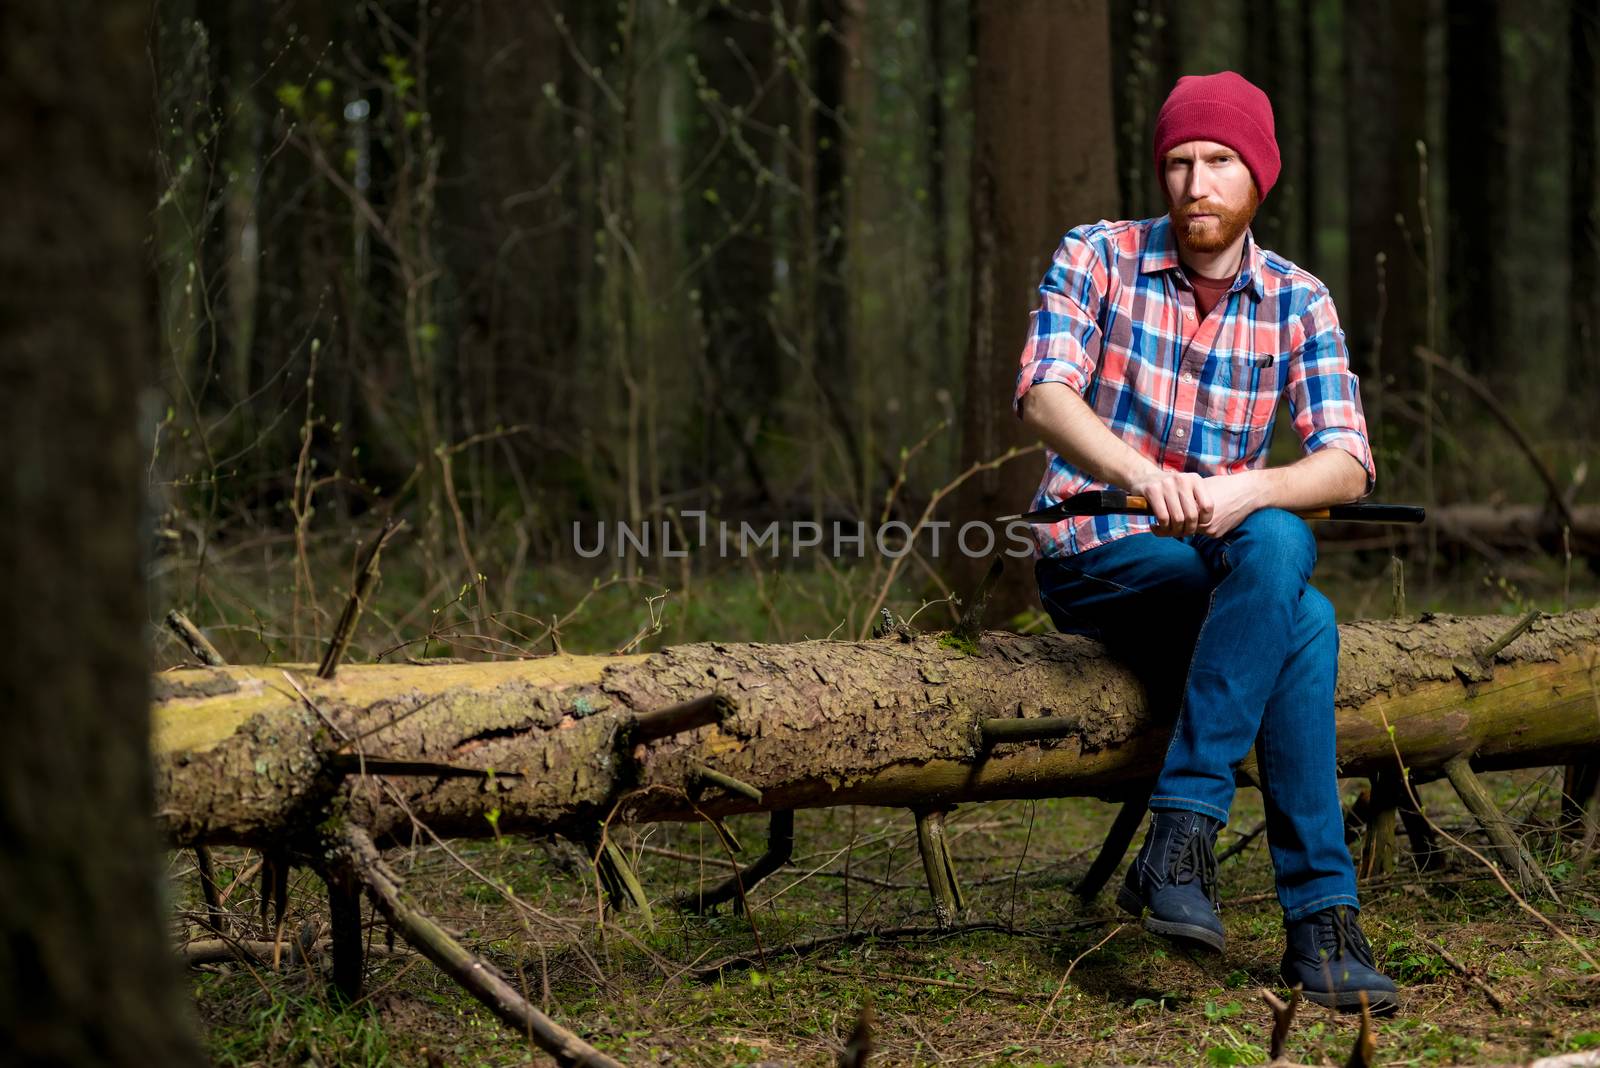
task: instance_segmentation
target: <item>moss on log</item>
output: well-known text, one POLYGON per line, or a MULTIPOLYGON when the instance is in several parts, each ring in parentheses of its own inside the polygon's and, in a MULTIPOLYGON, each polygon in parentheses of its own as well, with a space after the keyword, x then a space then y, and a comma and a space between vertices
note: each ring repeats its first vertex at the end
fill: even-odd
MULTIPOLYGON (((589 835, 600 820, 681 820, 742 811, 852 804, 938 807, 962 801, 1074 794, 1107 795, 1156 769, 1167 742, 1166 716, 1147 707, 1139 680, 1094 642, 1071 636, 986 632, 971 654, 932 634, 861 642, 697 643, 626 657, 556 656, 523 661, 430 666, 352 665, 325 681, 306 665, 180 670, 158 677, 154 722, 160 818, 174 843, 309 841, 329 813, 350 817, 380 836, 407 833, 413 815, 443 837, 515 833, 589 835), (711 694, 723 694, 733 709, 721 722, 643 744, 630 743, 635 717, 711 694), (981 724, 988 718, 1070 717, 1076 729, 1056 739, 985 746, 981 724), (351 755, 484 769, 482 777, 346 774, 351 755), (760 790, 761 803, 732 790, 700 793, 708 767, 760 790)), ((1365 776, 1394 763, 1386 721, 1410 768, 1431 775, 1462 753, 1480 767, 1543 766, 1600 748, 1595 689, 1600 663, 1600 613, 1584 611, 1540 618, 1490 659, 1479 656, 1511 627, 1504 617, 1446 617, 1350 623, 1342 626, 1338 714, 1342 773, 1365 776)))

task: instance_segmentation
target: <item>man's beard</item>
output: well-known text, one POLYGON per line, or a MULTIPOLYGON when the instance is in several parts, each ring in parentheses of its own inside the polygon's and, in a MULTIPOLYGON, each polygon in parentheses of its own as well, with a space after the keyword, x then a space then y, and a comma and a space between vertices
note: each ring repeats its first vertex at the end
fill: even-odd
POLYGON ((1251 223, 1259 205, 1259 199, 1253 182, 1247 187, 1247 198, 1243 206, 1231 211, 1215 200, 1205 199, 1184 205, 1181 209, 1168 204, 1176 240, 1182 248, 1192 252, 1207 254, 1219 252, 1229 247, 1251 223), (1216 217, 1196 225, 1186 221, 1195 214, 1209 214, 1216 217))

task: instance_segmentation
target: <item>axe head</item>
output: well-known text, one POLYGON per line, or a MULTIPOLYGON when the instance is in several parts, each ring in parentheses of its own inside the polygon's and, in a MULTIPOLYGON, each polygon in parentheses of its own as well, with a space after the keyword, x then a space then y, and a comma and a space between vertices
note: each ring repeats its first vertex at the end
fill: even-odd
POLYGON ((1055 523, 1065 518, 1128 513, 1128 494, 1124 490, 1104 489, 1075 494, 1049 507, 1021 514, 1002 517, 997 522, 1022 521, 1041 524, 1055 523))

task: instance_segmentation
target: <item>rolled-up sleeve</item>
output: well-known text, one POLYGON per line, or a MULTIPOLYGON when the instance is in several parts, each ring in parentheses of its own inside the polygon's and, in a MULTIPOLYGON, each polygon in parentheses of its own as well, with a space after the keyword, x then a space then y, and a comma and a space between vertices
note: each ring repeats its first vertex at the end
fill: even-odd
POLYGON ((1345 332, 1340 328, 1330 293, 1325 288, 1318 291, 1306 309, 1290 326, 1290 350, 1285 387, 1293 425, 1308 455, 1328 447, 1343 450, 1357 459, 1366 471, 1366 495, 1374 489, 1376 473, 1360 396, 1358 379, 1350 367, 1345 332))
POLYGON ((1105 262, 1098 249, 1075 229, 1067 234, 1055 254, 1053 262, 1039 286, 1040 303, 1031 314, 1029 333, 1021 355, 1021 364, 1013 399, 1013 410, 1020 418, 1022 398, 1032 386, 1044 382, 1062 382, 1082 395, 1095 370, 1099 345, 1097 319, 1106 289, 1107 272, 1105 262))

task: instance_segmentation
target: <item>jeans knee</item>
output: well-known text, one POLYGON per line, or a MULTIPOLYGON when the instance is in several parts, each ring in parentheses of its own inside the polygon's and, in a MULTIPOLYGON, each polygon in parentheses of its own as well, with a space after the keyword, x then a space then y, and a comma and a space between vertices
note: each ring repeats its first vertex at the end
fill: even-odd
POLYGON ((1336 654, 1338 645, 1338 634, 1335 610, 1330 600, 1316 588, 1307 586, 1302 594, 1297 623, 1308 639, 1327 643, 1336 654))
POLYGON ((1253 513, 1242 522, 1229 546, 1229 557, 1234 569, 1244 567, 1294 580, 1302 584, 1310 577, 1317 558, 1317 549, 1315 539, 1307 523, 1299 517, 1283 509, 1267 508, 1253 513))

